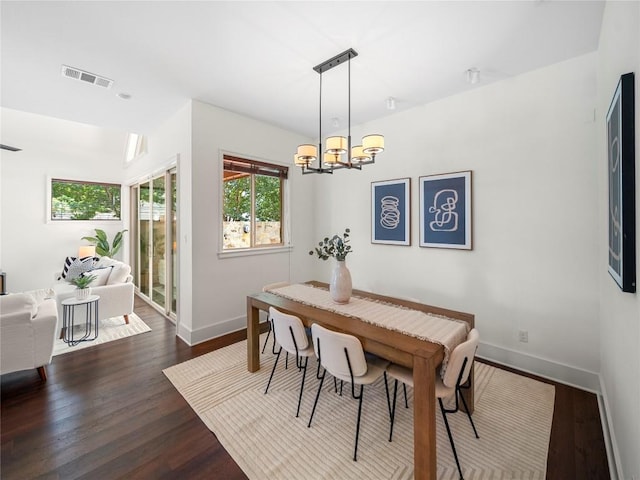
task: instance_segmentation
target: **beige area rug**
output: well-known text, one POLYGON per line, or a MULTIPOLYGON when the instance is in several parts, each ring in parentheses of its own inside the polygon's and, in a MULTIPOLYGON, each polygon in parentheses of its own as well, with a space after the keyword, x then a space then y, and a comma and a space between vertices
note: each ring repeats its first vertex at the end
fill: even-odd
MULTIPOLYGON (((146 324, 134 313, 129 315, 129 324, 125 323, 124 317, 120 316, 102 320, 99 323, 99 330, 97 339, 90 341, 83 341, 72 347, 59 338, 55 339, 53 356, 64 354, 127 337, 151 331, 151 328, 146 324)), ((84 331, 84 323, 81 325, 76 325, 75 337, 78 338, 82 336, 84 331)))
MULTIPOLYGON (((412 408, 406 409, 399 391, 393 442, 388 443, 389 421, 383 380, 365 389, 357 463, 352 461, 357 411, 357 403, 346 388, 343 398, 333 392, 333 381, 326 381, 311 428, 307 425, 318 383, 315 377, 315 365, 310 359, 300 417, 295 418, 300 375, 290 362, 286 371, 282 356, 267 396, 263 394, 275 357, 270 352, 261 356, 261 370, 252 374, 247 371, 246 340, 163 370, 165 374, 250 479, 413 479, 413 449, 412 408)), ((476 409, 473 417, 481 439, 476 439, 464 412, 448 415, 465 479, 544 479, 555 394, 553 386, 476 362, 476 409)), ((458 479, 458 474, 440 412, 437 406, 437 470, 439 479, 458 479)), ((412 406, 412 391, 408 388, 410 407, 412 406)))

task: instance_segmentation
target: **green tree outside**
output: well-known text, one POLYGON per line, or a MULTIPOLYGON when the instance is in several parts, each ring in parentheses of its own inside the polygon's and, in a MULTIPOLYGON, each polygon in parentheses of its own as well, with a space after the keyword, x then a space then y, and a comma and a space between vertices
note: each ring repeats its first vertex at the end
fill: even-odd
MULTIPOLYGON (((224 184, 224 198, 223 213, 226 221, 249 221, 251 214, 251 177, 248 175, 244 177, 226 181, 224 184)), ((255 186, 256 190, 255 199, 256 203, 255 208, 256 221, 280 221, 281 209, 280 178, 261 175, 255 175, 255 186)))
POLYGON ((91 220, 100 217, 120 220, 121 216, 121 185, 60 181, 52 180, 52 219, 91 220))
POLYGON ((224 188, 223 213, 225 221, 248 221, 250 218, 251 207, 250 203, 251 197, 251 193, 250 176, 224 181, 224 188))
POLYGON ((256 221, 281 221, 281 206, 280 179, 277 177, 257 175, 255 178, 256 190, 256 221))

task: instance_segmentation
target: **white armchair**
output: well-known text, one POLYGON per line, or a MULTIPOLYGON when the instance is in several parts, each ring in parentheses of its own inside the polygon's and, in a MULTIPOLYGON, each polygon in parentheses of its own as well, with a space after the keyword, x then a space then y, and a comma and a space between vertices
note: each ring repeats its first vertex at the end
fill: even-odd
MULTIPOLYGON (((91 293, 100 296, 98 312, 98 320, 122 316, 125 324, 129 324, 129 315, 133 313, 134 303, 134 286, 132 282, 131 267, 125 263, 105 257, 101 257, 96 269, 86 272, 97 277, 91 285, 91 293)), ((58 332, 62 332, 63 310, 61 300, 74 297, 75 286, 67 281, 61 280, 53 285, 52 289, 58 304, 58 332)))
POLYGON ((55 337, 55 331, 58 317, 55 299, 43 298, 37 292, 32 293, 17 293, 0 297, 0 374, 36 368, 42 381, 46 381, 46 366, 51 362, 55 337))

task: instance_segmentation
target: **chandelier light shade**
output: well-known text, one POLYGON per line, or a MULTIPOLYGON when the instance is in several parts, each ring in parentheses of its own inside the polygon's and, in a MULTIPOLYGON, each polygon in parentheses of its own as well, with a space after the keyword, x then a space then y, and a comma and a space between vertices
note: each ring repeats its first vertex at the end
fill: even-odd
POLYGON ((326 143, 326 153, 337 155, 340 155, 347 152, 347 139, 342 136, 333 136, 327 138, 326 143))
MULTIPOLYGON (((373 134, 363 137, 361 145, 352 145, 351 136, 351 89, 350 60, 359 54, 353 49, 349 49, 313 68, 320 76, 320 86, 319 93, 320 101, 318 146, 307 144, 298 145, 297 152, 294 156, 294 164, 302 169, 302 174, 315 173, 333 173, 334 170, 342 168, 354 169, 361 169, 363 165, 374 163, 376 155, 384 151, 384 136, 379 134, 373 134), (322 74, 328 70, 343 63, 347 63, 349 68, 348 77, 348 136, 332 136, 327 138, 323 149, 322 124, 322 74), (314 160, 318 160, 318 167, 310 166, 314 160), (346 158, 342 158, 346 154, 346 158)), ((337 124, 335 117, 332 123, 337 124)))
POLYGON ((371 134, 363 137, 363 152, 373 155, 384 151, 384 139, 383 135, 377 134, 371 134))
POLYGON ((315 145, 307 144, 302 145, 298 146, 297 154, 300 158, 302 160, 307 162, 311 162, 317 159, 317 150, 315 145))
POLYGON ((335 164, 338 162, 339 158, 339 154, 325 153, 324 154, 324 163, 327 164, 335 164))
POLYGON ((362 145, 358 145, 351 148, 351 163, 359 163, 366 162, 371 160, 371 155, 365 153, 362 145))

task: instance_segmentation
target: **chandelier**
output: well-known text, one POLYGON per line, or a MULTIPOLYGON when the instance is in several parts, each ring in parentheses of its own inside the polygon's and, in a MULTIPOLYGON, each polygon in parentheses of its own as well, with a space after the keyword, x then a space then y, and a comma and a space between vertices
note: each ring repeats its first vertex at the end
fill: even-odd
POLYGON ((352 145, 351 132, 351 93, 350 60, 358 55, 356 51, 351 48, 312 68, 320 75, 319 116, 319 126, 318 145, 304 144, 298 146, 294 159, 295 165, 301 167, 303 174, 316 173, 333 173, 334 170, 344 168, 361 170, 362 166, 375 162, 376 155, 384 150, 384 136, 379 134, 373 134, 364 136, 360 145, 352 145), (326 148, 323 152, 322 133, 322 74, 332 68, 346 62, 348 66, 348 136, 331 136, 326 139, 326 148), (317 167, 311 166, 316 160, 319 162, 317 167))

